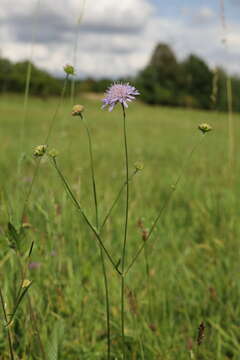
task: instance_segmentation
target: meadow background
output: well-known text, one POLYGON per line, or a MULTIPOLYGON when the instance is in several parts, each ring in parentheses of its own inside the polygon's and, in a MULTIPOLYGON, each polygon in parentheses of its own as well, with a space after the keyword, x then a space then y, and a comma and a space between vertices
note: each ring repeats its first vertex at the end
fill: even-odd
MULTIPOLYGON (((229 133, 229 113, 217 111, 213 105, 209 110, 143 104, 141 96, 127 110, 130 172, 134 170, 134 162, 141 161, 145 167, 130 183, 129 232, 126 260, 128 264, 143 240, 139 224, 140 219, 146 229, 150 228, 155 217, 168 195, 189 153, 202 136, 198 129, 199 124, 208 122, 214 130, 206 135, 188 162, 180 182, 153 235, 126 279, 126 320, 125 324, 127 359, 183 360, 187 359, 238 360, 240 351, 239 330, 239 297, 240 293, 239 270, 239 171, 237 152, 239 135, 238 112, 232 115, 233 130, 229 133), (199 326, 203 321, 205 328, 203 342, 198 346, 199 326), (235 145, 232 153, 229 145, 235 145)), ((48 146, 58 150, 58 164, 90 218, 95 216, 92 192, 87 137, 79 117, 72 117, 73 89, 70 81, 65 95, 60 102, 60 93, 56 96, 31 96, 31 88, 35 74, 25 71, 25 80, 20 95, 3 90, 0 99, 0 141, 1 145, 0 164, 0 273, 1 289, 7 314, 13 312, 22 278, 20 261, 27 266, 24 278, 33 282, 19 306, 11 324, 7 328, 2 311, 2 330, 0 334, 0 360, 11 359, 8 344, 8 331, 12 338, 14 359, 44 359, 48 360, 105 359, 107 338, 105 322, 105 298, 99 250, 95 239, 72 204, 47 156, 43 157, 33 185, 23 222, 25 235, 21 241, 22 260, 11 245, 8 222, 20 229, 23 207, 39 161, 33 157, 34 146, 44 143, 52 118, 56 115, 48 146), (33 241, 34 245, 29 260, 26 256, 33 241)), ((125 180, 122 129, 122 113, 119 105, 112 113, 101 110, 102 93, 78 91, 76 86, 74 93, 74 103, 83 104, 92 136, 100 218, 102 220, 125 180)), ((120 311, 120 278, 106 260, 109 282, 111 326, 111 359, 122 359, 120 311)), ((125 197, 123 193, 104 230, 104 241, 117 261, 121 256, 124 221, 125 197)))

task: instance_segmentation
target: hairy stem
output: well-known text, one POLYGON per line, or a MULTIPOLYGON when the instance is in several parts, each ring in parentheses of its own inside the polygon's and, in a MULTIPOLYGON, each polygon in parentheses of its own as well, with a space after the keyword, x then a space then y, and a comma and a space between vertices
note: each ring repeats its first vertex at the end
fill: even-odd
POLYGON ((123 359, 126 359, 125 336, 125 273, 124 275, 125 267, 126 248, 127 240, 128 225, 129 203, 129 168, 128 153, 127 138, 126 119, 126 115, 124 106, 122 103, 123 117, 123 129, 124 141, 125 157, 126 179, 126 203, 125 216, 124 235, 122 253, 122 257, 121 261, 122 265, 121 291, 121 321, 122 339, 123 355, 123 359))

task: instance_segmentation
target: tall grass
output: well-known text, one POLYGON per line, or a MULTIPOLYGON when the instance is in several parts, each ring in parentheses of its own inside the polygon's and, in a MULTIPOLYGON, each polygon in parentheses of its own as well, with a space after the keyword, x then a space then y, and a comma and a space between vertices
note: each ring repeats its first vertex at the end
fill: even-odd
MULTIPOLYGON (((236 258, 234 234, 238 234, 237 224, 221 210, 226 206, 234 217, 232 192, 225 191, 227 178, 213 154, 214 142, 223 150, 225 139, 217 140, 206 147, 212 151, 196 157, 196 153, 205 134, 188 151, 185 146, 197 128, 196 117, 200 123, 210 116, 216 122, 221 115, 159 108, 154 109, 138 104, 129 111, 129 120, 123 105, 123 146, 114 140, 121 130, 116 120, 122 114, 112 115, 113 126, 99 113, 99 104, 85 100, 94 125, 91 132, 85 116, 80 117, 86 132, 87 143, 76 131, 76 125, 67 116, 71 111, 63 101, 66 94, 69 76, 66 76, 62 91, 57 101, 49 100, 46 109, 41 109, 40 99, 31 99, 33 106, 29 104, 31 65, 29 60, 26 83, 20 141, 21 153, 26 151, 25 163, 21 162, 21 171, 4 188, 5 197, 2 202, 2 243, 4 250, 0 261, 4 282, 0 289, 0 296, 4 330, 0 340, 1 357, 12 359, 127 359, 183 359, 232 358, 239 353, 237 323, 228 326, 237 316, 236 305, 239 289, 231 264, 236 258), (66 193, 59 187, 43 157, 33 160, 28 139, 30 133, 38 145, 40 137, 49 148, 50 141, 60 149, 60 160, 49 152, 53 166, 66 193), (140 168, 131 169, 131 161, 140 155, 147 162, 146 176, 135 177, 140 168), (185 175, 190 181, 191 191, 180 189, 174 203, 172 197, 185 175), (142 217, 150 230, 140 226, 142 241, 138 241, 136 222, 142 217), (102 269, 101 276, 92 241, 92 235, 98 245, 102 269), (22 192, 24 175, 32 177, 19 202, 16 195, 22 192), (170 143, 180 146, 186 160, 181 167, 179 154, 170 143), (65 113, 64 131, 60 132, 57 120, 65 113), (231 297, 225 295, 225 288, 231 279, 231 297), (73 146, 66 151, 66 137, 70 138, 73 146), (29 111, 36 115, 30 119, 26 116, 29 111), (220 199, 222 190, 227 200, 220 199), (120 154, 124 151, 124 165, 120 154), (104 291, 99 285, 103 279, 104 291), (228 239, 228 249, 223 242, 228 239), (106 326, 101 325, 105 316, 106 326), (105 125, 99 125, 99 117, 105 125), (72 211, 68 197, 74 206, 72 211), (147 116, 152 127, 146 123, 147 116), (144 253, 144 262, 139 256, 144 253), (204 174, 197 178, 195 173, 204 174), (220 172, 222 179, 216 179, 220 172), (40 164, 43 170, 39 175, 40 164), (229 256, 226 260, 226 249, 229 256)), ((231 78, 227 82, 228 105, 229 161, 232 167, 234 155, 233 119, 231 78)), ((13 143, 6 142, 5 147, 11 149, 8 160, 1 159, 0 165, 5 173, 12 177, 11 158, 15 160, 19 153, 13 143)), ((79 29, 85 5, 84 1, 74 39, 73 64, 77 62, 79 29)), ((4 131, 8 138, 13 138, 15 129, 9 123, 4 131)), ((70 91, 71 105, 76 97, 73 78, 70 91)), ((222 22, 225 29, 224 4, 222 0, 222 22)), ((1 104, 4 110, 8 101, 2 97, 1 104)), ((14 125, 15 117, 7 112, 7 116, 14 125)), ((221 164, 225 164, 223 155, 221 164)))
MULTIPOLYGON (((239 287, 237 279, 238 247, 236 240, 239 233, 237 217, 239 206, 237 184, 234 190, 236 197, 228 186, 228 159, 225 149, 228 140, 227 136, 225 114, 157 108, 153 108, 140 104, 134 104, 128 110, 128 129, 130 174, 134 173, 133 163, 140 159, 146 164, 142 172, 132 178, 129 212, 129 225, 126 260, 128 265, 141 242, 136 223, 142 217, 145 228, 150 228, 159 206, 166 200, 183 157, 196 142, 192 134, 197 131, 197 124, 203 122, 207 117, 216 129, 194 154, 185 169, 183 177, 157 228, 152 234, 153 238, 147 242, 149 273, 151 283, 153 319, 149 320, 148 285, 145 279, 146 269, 144 256, 138 258, 137 263, 127 275, 127 297, 125 309, 125 340, 127 356, 131 358, 158 359, 186 359, 192 353, 196 357, 196 342, 198 325, 204 320, 206 327, 205 337, 199 349, 199 356, 219 359, 238 356, 237 328, 239 287), (130 305, 130 298, 135 301, 136 313, 130 305)), ((47 161, 42 158, 41 171, 33 187, 27 211, 29 227, 25 229, 24 245, 28 251, 33 240, 35 245, 31 255, 27 278, 34 281, 29 290, 43 346, 49 352, 49 341, 57 345, 59 359, 99 359, 106 358, 105 299, 99 255, 87 226, 68 200, 47 161), (60 328, 60 321, 65 330, 63 334, 53 329, 53 324, 60 328)), ((19 110, 20 98, 12 97, 10 111, 7 97, 1 97, 0 104, 3 118, 8 118, 1 140, 3 148, 0 165, 5 177, 1 179, 1 189, 4 184, 7 199, 1 195, 1 228, 5 230, 8 219, 7 206, 14 224, 15 212, 19 212, 23 204, 16 201, 16 194, 28 184, 28 177, 33 174, 35 161, 31 157, 33 144, 41 143, 46 133, 51 115, 56 109, 57 101, 47 100, 48 106, 42 106, 42 100, 31 98, 26 130, 25 148, 28 155, 21 181, 13 174, 19 146, 12 139, 17 135, 17 119, 15 115, 19 110)), ((121 140, 114 135, 122 133, 120 108, 111 114, 105 113, 99 118, 99 103, 84 99, 86 113, 91 124, 98 194, 99 216, 102 222, 122 188, 126 190, 121 140)), ((90 203, 92 196, 91 172, 89 167, 88 142, 86 135, 79 127, 79 122, 67 114, 71 112, 67 104, 62 104, 57 119, 64 118, 65 133, 61 132, 61 124, 56 120, 50 143, 61 152, 57 161, 81 202, 90 219, 95 219, 95 209, 90 203), (72 141, 71 153, 68 149, 69 137, 72 141)), ((43 358, 38 340, 32 327, 27 298, 23 298, 16 313, 12 327, 14 355, 26 359, 30 353, 33 358, 43 358)), ((19 270, 13 250, 9 249, 4 231, 1 235, 2 252, 0 261, 2 290, 7 309, 13 309, 14 288, 19 289, 19 270)), ((119 277, 106 261, 109 278, 112 357, 121 359, 121 313, 119 285, 119 277)), ((123 191, 101 231, 104 243, 114 256, 114 263, 118 262, 123 231, 124 195, 123 191)), ((4 359, 9 354, 6 327, 0 338, 1 353, 4 359)))

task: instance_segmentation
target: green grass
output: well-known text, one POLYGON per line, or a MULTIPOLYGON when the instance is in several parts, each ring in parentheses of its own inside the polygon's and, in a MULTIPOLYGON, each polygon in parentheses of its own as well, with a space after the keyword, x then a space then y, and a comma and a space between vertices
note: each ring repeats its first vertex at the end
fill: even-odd
MULTIPOLYGON (((234 169, 228 169, 228 151, 227 114, 198 111, 151 107, 139 103, 131 104, 127 112, 130 170, 136 160, 142 160, 145 166, 143 171, 136 175, 130 186, 129 234, 126 261, 128 265, 142 240, 140 232, 136 225, 139 218, 143 219, 145 227, 149 228, 178 175, 185 158, 200 137, 197 127, 199 123, 209 122, 215 130, 207 135, 191 159, 175 194, 147 247, 150 270, 150 281, 147 277, 144 254, 141 255, 127 278, 127 311, 126 315, 127 359, 171 360, 202 359, 210 360, 239 359, 240 347, 239 329, 240 325, 239 237, 240 233, 239 216, 240 206, 239 161, 236 154, 234 169), (200 322, 205 321, 206 331, 203 344, 197 349, 196 339, 200 322), (151 299, 151 312, 148 308, 151 299)), ((99 250, 95 239, 65 193, 57 174, 47 157, 41 163, 39 173, 32 192, 25 220, 32 225, 27 231, 22 246, 26 251, 34 239, 35 244, 30 261, 41 263, 39 268, 29 270, 26 278, 34 281, 29 291, 43 346, 49 360, 105 359, 106 339, 104 293, 99 250)), ((23 204, 36 164, 32 156, 34 146, 43 143, 51 120, 57 105, 57 100, 30 99, 23 146, 24 156, 21 149, 20 138, 23 115, 23 97, 5 95, 0 97, 1 128, 0 137, 1 148, 0 161, 0 243, 1 247, 0 266, 0 279, 8 313, 12 307, 21 278, 17 256, 9 246, 6 234, 8 220, 18 227, 23 204)), ((78 101, 86 106, 85 114, 92 130, 100 213, 101 220, 124 181, 124 160, 121 110, 117 109, 111 113, 100 110, 101 102, 79 97, 78 101)), ((94 220, 94 202, 91 190, 91 179, 86 134, 79 118, 71 117, 71 100, 65 100, 57 118, 49 145, 59 151, 58 163, 90 218, 94 220)), ((27 298, 23 299, 11 328, 16 359, 42 359, 38 338, 30 317, 27 298)), ((113 359, 121 359, 120 280, 107 261, 110 284, 112 341, 113 359)), ((116 261, 120 258, 123 236, 125 195, 122 197, 103 233, 105 243, 116 261)), ((8 359, 8 349, 6 327, 0 334, 0 359, 8 359)), ((238 143, 240 128, 236 118, 235 139, 238 143)))

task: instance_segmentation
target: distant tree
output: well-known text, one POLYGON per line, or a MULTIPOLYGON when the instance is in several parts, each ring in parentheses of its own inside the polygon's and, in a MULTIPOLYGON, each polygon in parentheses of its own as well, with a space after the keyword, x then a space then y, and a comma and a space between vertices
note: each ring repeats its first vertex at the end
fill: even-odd
MULTIPOLYGON (((0 87, 1 91, 18 92, 23 92, 25 88, 27 70, 29 65, 29 61, 25 61, 14 63, 16 64, 12 63, 8 60, 4 59, 0 59, 0 87)), ((31 64, 31 69, 30 92, 33 95, 42 95, 40 96, 58 95, 61 90, 61 81, 55 78, 49 74, 45 71, 38 68, 33 64, 31 64)))
POLYGON ((143 100, 151 104, 178 105, 178 98, 177 92, 180 79, 179 65, 175 55, 171 48, 166 44, 162 43, 157 45, 153 53, 149 63, 139 74, 136 81, 142 94, 143 100))
POLYGON ((3 92, 10 91, 10 83, 9 79, 11 78, 12 74, 13 66, 12 68, 12 63, 8 60, 4 58, 0 58, 0 90, 3 92))
POLYGON ((194 97, 197 102, 198 106, 205 109, 211 109, 211 100, 213 77, 213 73, 202 59, 195 55, 190 55, 181 65, 185 81, 185 91, 187 95, 194 97))

